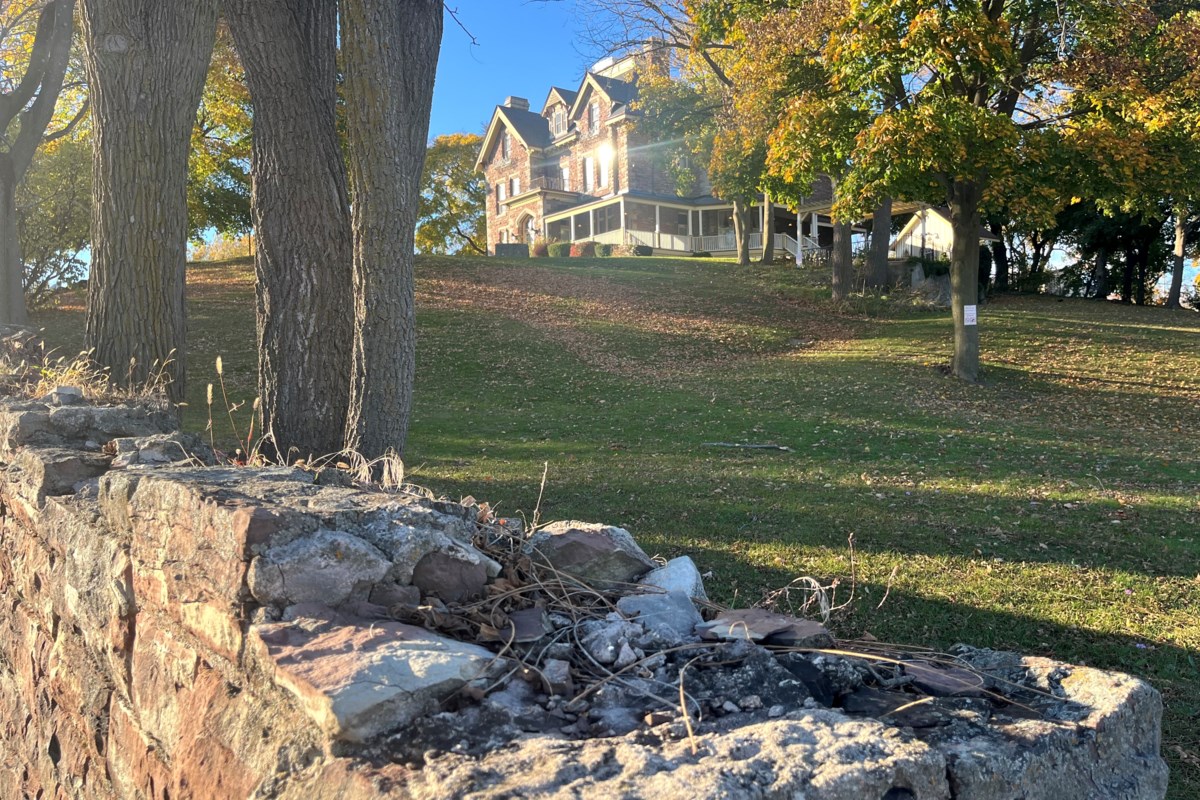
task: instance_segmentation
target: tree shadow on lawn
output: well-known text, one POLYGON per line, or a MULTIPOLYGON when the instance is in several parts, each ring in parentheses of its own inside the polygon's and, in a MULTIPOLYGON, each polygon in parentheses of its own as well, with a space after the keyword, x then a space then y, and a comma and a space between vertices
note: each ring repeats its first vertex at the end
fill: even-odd
MULTIPOLYGON (((1200 672, 1197 649, 1179 642, 1094 630, 1049 619, 1043 604, 1065 601, 1043 595, 1045 587, 1020 585, 1027 564, 1009 564, 1011 571, 983 590, 1011 594, 1015 609, 984 608, 968 601, 949 599, 945 583, 924 590, 922 575, 905 575, 902 565, 911 554, 937 555, 962 548, 959 539, 975 536, 965 525, 952 534, 939 524, 930 537, 905 536, 901 530, 857 537, 858 568, 844 559, 838 598, 845 601, 855 574, 853 603, 835 616, 831 626, 839 636, 852 639, 868 631, 880 640, 943 649, 955 643, 1017 651, 1100 668, 1128 672, 1148 680, 1163 693, 1166 709, 1163 753, 1172 768, 1172 797, 1194 797, 1200 790, 1200 672), (887 570, 871 563, 883 554, 891 555, 903 570, 893 586, 887 570)), ((668 487, 660 506, 632 519, 629 495, 647 489, 634 478, 625 483, 612 481, 602 490, 551 478, 541 509, 541 519, 582 518, 627 526, 647 551, 665 556, 690 555, 702 571, 715 573, 705 582, 714 600, 739 607, 757 604, 768 591, 788 585, 808 567, 830 567, 830 560, 797 558, 792 566, 772 566, 756 546, 769 541, 774 552, 800 546, 846 552, 845 521, 821 513, 789 527, 766 518, 758 504, 732 505, 723 498, 697 499, 692 485, 668 487), (669 532, 688 528, 684 536, 669 532)), ((513 498, 532 514, 536 485, 508 481, 436 480, 435 489, 452 492, 456 488, 492 500, 513 498)), ((1155 562, 1157 572, 1170 563, 1180 575, 1193 574, 1194 558, 1155 562)), ((1075 541, 1078 556, 1101 556, 1090 543, 1075 541)), ((990 556, 977 558, 978 570, 991 570, 990 556)), ((954 493, 952 504, 970 502, 970 493, 954 493)), ((1127 597, 1117 584, 1106 588, 1117 599, 1127 597)), ((1105 602, 1101 597, 1082 598, 1083 604, 1105 602)), ((826 584, 834 576, 827 573, 813 575, 826 584)), ((714 476, 713 481, 728 484, 725 476, 714 476)), ((1041 553, 1037 557, 1052 562, 1056 559, 1041 553)), ((961 558, 976 558, 967 551, 961 558)))

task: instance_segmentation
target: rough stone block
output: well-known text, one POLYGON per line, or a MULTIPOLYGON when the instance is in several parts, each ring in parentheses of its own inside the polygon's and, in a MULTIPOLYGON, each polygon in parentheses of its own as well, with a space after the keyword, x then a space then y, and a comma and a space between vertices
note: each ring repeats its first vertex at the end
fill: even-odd
POLYGON ((281 607, 301 603, 320 603, 336 606, 351 599, 366 599, 371 587, 387 574, 392 565, 376 547, 356 537, 340 531, 320 530, 311 535, 268 550, 254 559, 250 566, 249 585, 251 594, 259 603, 281 607))
POLYGON ((656 588, 666 592, 679 591, 694 599, 707 600, 702 577, 693 560, 687 556, 681 556, 669 561, 663 566, 653 569, 640 579, 640 583, 644 586, 656 588))
POLYGON ((563 572, 598 588, 614 588, 635 583, 644 574, 657 566, 641 549, 627 530, 614 526, 574 521, 563 521, 549 524, 531 536, 524 549, 534 557, 563 572))
POLYGON ((437 703, 475 678, 483 677, 495 660, 494 654, 484 648, 444 638, 425 630, 396 622, 357 620, 315 608, 310 613, 318 616, 300 617, 291 622, 254 625, 250 633, 261 658, 273 671, 276 684, 293 693, 309 716, 332 737, 349 741, 363 741, 404 725, 437 707, 437 703))
POLYGON ((101 453, 57 448, 24 448, 16 454, 13 463, 20 477, 20 493, 27 501, 40 507, 47 496, 60 496, 74 493, 77 486, 83 482, 101 475, 109 469, 111 458, 101 453))

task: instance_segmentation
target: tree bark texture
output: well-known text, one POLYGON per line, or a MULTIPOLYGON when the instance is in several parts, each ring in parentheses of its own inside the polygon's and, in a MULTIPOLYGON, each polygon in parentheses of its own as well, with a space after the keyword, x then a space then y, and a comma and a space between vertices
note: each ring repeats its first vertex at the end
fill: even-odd
POLYGON ((1179 308, 1181 295, 1185 262, 1185 251, 1186 245, 1188 216, 1185 209, 1181 207, 1175 209, 1174 244, 1171 281, 1166 306, 1168 308, 1179 308))
POLYGON ((732 211, 737 265, 742 266, 748 266, 750 262, 749 249, 749 219, 750 207, 746 202, 736 199, 732 201, 733 207, 732 211))
POLYGON ((346 113, 353 206, 354 363, 345 445, 372 459, 391 451, 403 454, 412 402, 416 342, 413 263, 414 238, 433 89, 442 32, 442 0, 342 0, 343 61, 346 75, 346 113))
POLYGON ((833 227, 833 249, 831 255, 832 279, 832 300, 839 301, 846 299, 852 290, 853 272, 853 258, 851 246, 852 230, 851 223, 835 221, 833 227))
POLYGON ((15 137, 0 154, 0 324, 23 325, 29 323, 23 281, 23 262, 15 211, 15 191, 26 174, 51 118, 61 90, 70 54, 75 0, 52 0, 41 8, 26 71, 12 91, 0 95, 0 131, 9 132, 19 118, 15 137))
POLYGON ((888 197, 884 199, 874 213, 872 222, 869 274, 869 284, 874 288, 886 287, 889 281, 888 266, 892 212, 892 198, 888 197))
POLYGON ((93 187, 92 244, 85 341, 99 364, 110 369, 113 381, 142 382, 166 363, 170 397, 181 400, 185 386, 186 327, 184 302, 187 228, 186 183, 190 139, 214 40, 217 11, 217 0, 82 0, 82 17, 93 124, 93 187))
POLYGON ((0 256, 3 272, 0 276, 0 325, 27 325, 28 315, 24 297, 22 260, 15 206, 16 182, 10 158, 0 155, 0 256))
POLYGON ((336 84, 337 8, 332 0, 224 0, 223 7, 245 72, 253 106, 252 181, 252 215, 256 237, 255 267, 260 400, 268 442, 288 461, 341 451, 349 401, 353 346, 352 245, 346 174, 336 123, 336 84))
POLYGON ((762 249, 761 264, 772 264, 775 255, 774 248, 775 206, 768 194, 764 199, 764 205, 762 239, 762 249))
POLYGON ((959 180, 953 183, 950 195, 950 211, 953 236, 951 259, 951 299, 954 324, 954 343, 953 372, 957 377, 973 383, 979 380, 979 333, 978 324, 967 325, 966 306, 978 307, 978 291, 979 233, 981 221, 979 205, 982 192, 976 182, 959 180))

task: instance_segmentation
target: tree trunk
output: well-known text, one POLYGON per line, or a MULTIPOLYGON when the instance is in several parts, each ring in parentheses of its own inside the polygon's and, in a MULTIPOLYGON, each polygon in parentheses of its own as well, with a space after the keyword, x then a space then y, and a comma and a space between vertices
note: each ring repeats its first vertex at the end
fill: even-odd
POLYGON ((246 76, 254 110, 252 156, 252 214, 256 236, 257 316, 260 398, 266 434, 277 453, 289 460, 341 451, 349 402, 353 346, 352 245, 346 173, 336 125, 336 51, 338 34, 336 4, 322 0, 225 0, 224 8, 246 76))
POLYGON ((354 365, 346 432, 346 446, 371 459, 392 451, 403 453, 411 409, 415 367, 414 240, 435 73, 442 32, 442 0, 342 0, 343 63, 346 75, 346 114, 353 204, 354 365))
POLYGON ((748 266, 750 262, 749 249, 749 231, 748 220, 749 208, 747 204, 740 200, 733 200, 733 213, 732 211, 737 262, 738 266, 748 266))
POLYGON ((1185 262, 1185 254, 1187 227, 1188 220, 1186 210, 1181 206, 1175 210, 1175 235, 1173 255, 1172 274, 1169 292, 1166 304, 1167 308, 1179 308, 1181 295, 1185 262))
POLYGON ((950 196, 950 212, 953 237, 951 256, 951 296, 954 325, 954 345, 953 372, 957 377, 970 382, 977 382, 979 373, 979 336, 977 321, 969 318, 977 313, 980 212, 979 207, 981 190, 976 182, 959 180, 954 182, 950 196))
POLYGON ((1146 305, 1147 295, 1147 286, 1146 288, 1150 245, 1148 242, 1143 242, 1138 250, 1136 297, 1136 304, 1140 306, 1146 305))
POLYGON ((1132 303, 1133 293, 1133 283, 1135 266, 1138 260, 1137 249, 1137 245, 1131 244, 1125 248, 1124 256, 1125 255, 1123 267, 1121 297, 1121 302, 1127 304, 1132 303))
POLYGON ((186 328, 184 303, 187 227, 186 182, 190 139, 214 40, 217 11, 216 0, 165 2, 150 0, 82 0, 82 15, 93 126, 93 202, 91 259, 85 341, 97 363, 110 369, 112 380, 142 382, 165 365, 171 399, 181 400, 185 389, 186 328))
POLYGON ((1109 287, 1108 264, 1109 251, 1107 247, 1101 246, 1097 254, 1093 272, 1092 288, 1094 299, 1106 301, 1110 292, 1109 287))
POLYGON ((853 265, 851 245, 852 232, 851 223, 835 221, 833 228, 833 249, 831 255, 832 281, 832 300, 837 301, 844 300, 851 293, 853 276, 853 265))
POLYGON ((774 259, 774 242, 775 206, 769 195, 766 195, 764 199, 762 242, 762 249, 761 264, 771 264, 774 259))
POLYGON ((892 213, 892 198, 888 197, 884 199, 876 210, 872 220, 869 274, 869 284, 874 288, 879 288, 887 286, 889 280, 888 269, 888 254, 889 250, 892 213))
POLYGON ((15 203, 16 183, 11 160, 8 154, 0 154, 0 271, 0 325, 27 325, 28 318, 23 285, 23 269, 15 203))
POLYGON ((25 72, 11 91, 0 94, 0 131, 11 133, 15 127, 15 137, 5 137, 6 150, 0 154, 0 324, 24 325, 29 322, 24 288, 24 267, 15 200, 16 188, 24 178, 50 121, 61 90, 69 59, 73 25, 74 0, 52 0, 43 5, 39 12, 37 27, 25 72))
POLYGON ((1003 234, 1003 225, 998 221, 991 221, 990 230, 999 240, 993 243, 993 257, 995 268, 995 291, 1000 292, 1008 291, 1009 287, 1010 267, 1007 248, 1003 234))

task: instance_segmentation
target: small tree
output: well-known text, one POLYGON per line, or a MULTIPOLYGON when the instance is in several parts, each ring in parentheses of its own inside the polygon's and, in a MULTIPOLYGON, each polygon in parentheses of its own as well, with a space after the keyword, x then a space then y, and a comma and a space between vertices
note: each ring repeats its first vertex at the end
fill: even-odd
POLYGON ((81 253, 90 245, 91 183, 91 144, 87 139, 68 136, 39 148, 24 180, 18 188, 16 198, 16 211, 24 273, 25 298, 30 308, 36 308, 48 300, 55 289, 76 282, 84 277, 86 265, 81 253))
POLYGON ((5 80, 0 86, 0 140, 4 146, 0 151, 0 324, 25 324, 27 319, 16 194, 53 117, 69 62, 72 39, 74 0, 28 0, 4 4, 0 33, 0 53, 5 75, 15 74, 24 65, 20 80, 5 80))
POLYGON ((419 253, 448 254, 466 252, 487 255, 485 243, 481 241, 487 195, 486 184, 481 174, 475 171, 474 163, 483 139, 475 134, 456 133, 436 137, 427 150, 421 184, 419 218, 416 234, 416 248, 419 253))

